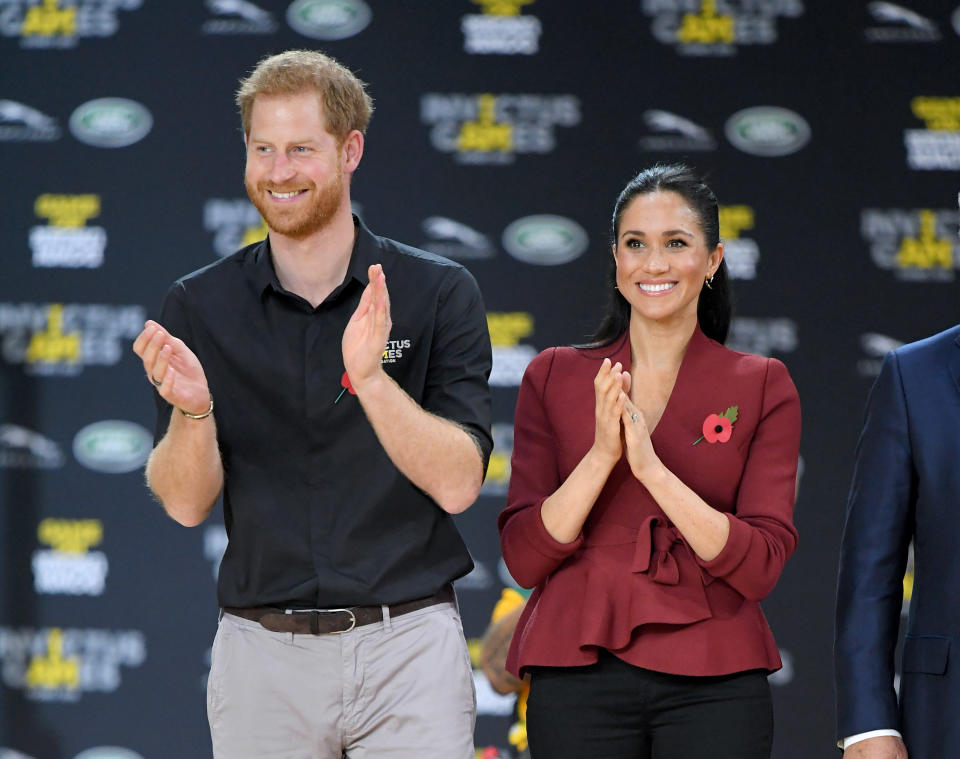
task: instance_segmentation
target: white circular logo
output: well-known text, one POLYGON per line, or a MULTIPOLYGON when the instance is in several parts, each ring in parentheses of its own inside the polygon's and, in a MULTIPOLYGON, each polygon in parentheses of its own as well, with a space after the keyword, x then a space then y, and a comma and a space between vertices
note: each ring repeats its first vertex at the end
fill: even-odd
POLYGON ((768 157, 784 156, 797 152, 809 142, 811 135, 810 127, 800 115, 787 109, 770 106, 758 106, 739 111, 731 116, 726 123, 725 132, 728 139, 735 147, 749 154, 768 157))
POLYGON ((529 216, 518 219, 507 226, 502 235, 502 242, 505 249, 511 256, 527 263, 538 265, 560 265, 576 259, 586 251, 588 246, 588 237, 585 231, 579 224, 562 216, 543 214, 529 216))
POLYGON ((362 0, 296 0, 288 8, 286 16, 288 24, 297 32, 310 38, 324 40, 339 40, 354 36, 363 30, 371 21, 372 13, 368 5, 362 0))
POLYGON ((93 146, 107 148, 119 148, 131 145, 142 139, 151 131, 153 120, 150 112, 138 102, 121 98, 101 98, 85 102, 73 112, 69 121, 69 127, 74 136, 80 141, 93 146))
POLYGON ((96 471, 107 473, 123 473, 135 470, 143 466, 147 459, 152 448, 153 437, 149 431, 140 425, 131 422, 119 420, 106 420, 88 425, 79 431, 73 440, 73 454, 83 466, 96 471))
POLYGON ((111 746, 100 746, 83 751, 74 758, 77 759, 144 759, 141 755, 126 748, 111 746))

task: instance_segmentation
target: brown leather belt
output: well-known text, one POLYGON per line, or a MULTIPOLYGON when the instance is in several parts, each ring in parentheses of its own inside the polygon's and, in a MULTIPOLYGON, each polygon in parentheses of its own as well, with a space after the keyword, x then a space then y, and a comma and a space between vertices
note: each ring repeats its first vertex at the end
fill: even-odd
MULTIPOLYGON (((273 607, 223 608, 225 613, 260 623, 265 629, 275 632, 316 635, 348 632, 354 628, 383 620, 383 606, 359 606, 338 609, 286 609, 273 607)), ((452 585, 448 585, 432 596, 410 601, 387 605, 391 618, 438 604, 455 601, 452 585)))

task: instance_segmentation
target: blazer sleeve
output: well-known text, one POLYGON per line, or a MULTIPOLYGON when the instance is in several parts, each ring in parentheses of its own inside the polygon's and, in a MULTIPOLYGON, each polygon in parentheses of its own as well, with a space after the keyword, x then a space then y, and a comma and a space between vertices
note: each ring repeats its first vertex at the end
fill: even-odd
POLYGON ((896 647, 903 595, 902 584, 912 532, 916 485, 909 434, 909 421, 897 353, 889 353, 869 396, 865 421, 858 444, 841 545, 836 605, 835 662, 839 738, 876 729, 899 729, 900 721, 894 684, 896 647))
POLYGON ((796 549, 798 534, 792 522, 801 429, 801 412, 798 394, 785 366, 777 359, 767 359, 760 416, 747 456, 733 512, 726 514, 730 523, 729 537, 721 553, 710 561, 698 560, 709 576, 723 580, 749 600, 760 601, 770 593, 778 580, 786 561, 796 549))
POLYGON ((556 348, 542 352, 530 363, 521 382, 515 414, 514 446, 511 462, 511 474, 506 507, 498 519, 503 557, 509 571, 520 587, 534 588, 577 550, 583 541, 582 531, 572 543, 561 543, 548 534, 541 517, 541 504, 562 485, 556 454, 557 441, 550 420, 544 397, 556 353, 556 348))

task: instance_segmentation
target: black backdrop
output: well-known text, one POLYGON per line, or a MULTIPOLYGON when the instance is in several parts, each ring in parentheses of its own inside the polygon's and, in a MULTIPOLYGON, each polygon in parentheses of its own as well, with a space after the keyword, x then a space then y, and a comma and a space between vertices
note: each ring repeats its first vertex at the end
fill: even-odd
MULTIPOLYGON (((505 581, 494 524, 508 480, 513 407, 521 370, 537 349, 582 340, 598 319, 607 257, 606 229, 614 197, 634 171, 657 160, 686 160, 707 174, 723 205, 723 229, 738 302, 731 345, 782 358, 795 378, 804 406, 803 467, 796 512, 802 542, 765 608, 787 663, 775 682, 777 759, 830 756, 833 724, 830 658, 835 566, 845 496, 865 397, 885 349, 942 330, 959 319, 956 196, 960 163, 960 7, 957 0, 904 0, 905 4, 790 0, 391 0, 196 0, 0 0, 0 200, 4 249, 0 283, 0 758, 143 759, 210 756, 203 687, 216 619, 215 571, 225 541, 219 510, 200 528, 177 527, 150 499, 141 476, 153 421, 151 393, 129 344, 172 280, 264 234, 242 188, 243 148, 231 92, 260 56, 293 47, 320 47, 368 80, 377 107, 353 190, 357 210, 374 231, 460 259, 476 275, 485 296, 495 350, 493 389, 497 447, 482 497, 459 521, 479 568, 458 584, 467 636, 480 637, 505 581)), ((493 698, 480 675, 477 745, 508 752, 509 700, 493 698)))

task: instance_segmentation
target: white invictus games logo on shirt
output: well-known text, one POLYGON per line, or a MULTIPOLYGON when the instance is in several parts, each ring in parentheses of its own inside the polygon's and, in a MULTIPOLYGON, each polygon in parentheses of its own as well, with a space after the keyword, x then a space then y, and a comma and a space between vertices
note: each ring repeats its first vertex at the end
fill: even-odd
POLYGON ((395 363, 404 356, 404 351, 409 350, 412 346, 412 341, 409 339, 392 339, 388 340, 381 359, 381 364, 390 364, 395 363))

